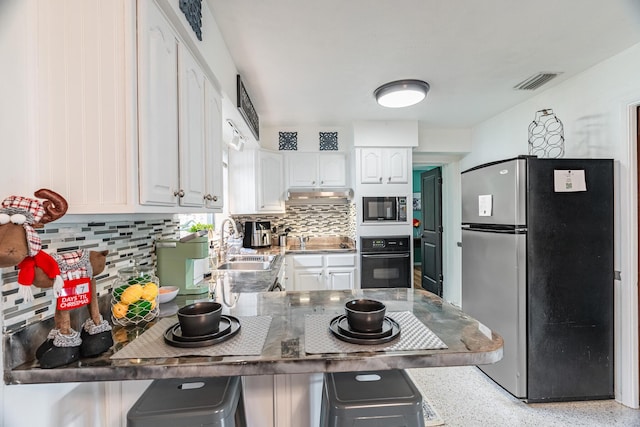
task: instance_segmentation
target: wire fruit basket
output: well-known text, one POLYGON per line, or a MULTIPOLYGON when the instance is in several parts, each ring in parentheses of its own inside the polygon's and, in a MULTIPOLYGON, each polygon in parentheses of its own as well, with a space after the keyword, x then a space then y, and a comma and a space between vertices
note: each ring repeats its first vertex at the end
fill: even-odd
POLYGON ((119 277, 114 286, 111 298, 111 313, 113 323, 123 326, 135 325, 155 319, 159 313, 158 301, 159 287, 159 280, 155 275, 152 267, 135 265, 118 271, 119 277))

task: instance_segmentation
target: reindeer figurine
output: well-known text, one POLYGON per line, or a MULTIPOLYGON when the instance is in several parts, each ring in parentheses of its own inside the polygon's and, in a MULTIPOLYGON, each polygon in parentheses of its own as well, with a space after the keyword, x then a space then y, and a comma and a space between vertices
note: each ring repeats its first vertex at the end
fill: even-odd
POLYGON ((61 217, 67 212, 68 204, 64 198, 51 190, 41 189, 33 194, 44 201, 18 196, 11 196, 5 199, 0 206, 0 268, 17 266, 18 270, 19 295, 26 301, 33 300, 32 284, 39 288, 53 288, 56 297, 55 328, 51 330, 46 340, 35 352, 41 368, 53 368, 65 365, 75 361, 80 357, 95 357, 107 350, 113 345, 111 326, 100 315, 94 276, 105 270, 107 251, 96 252, 80 250, 50 255, 41 250, 41 240, 34 228, 38 228, 61 217), (81 333, 72 329, 69 310, 79 307, 87 304, 89 311, 89 317, 82 326, 81 333))

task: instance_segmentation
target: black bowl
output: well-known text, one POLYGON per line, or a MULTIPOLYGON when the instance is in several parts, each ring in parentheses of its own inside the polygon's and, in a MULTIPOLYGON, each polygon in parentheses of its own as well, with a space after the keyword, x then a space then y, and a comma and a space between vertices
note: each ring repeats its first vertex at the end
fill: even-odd
POLYGON ((345 304, 345 311, 348 324, 353 331, 360 332, 378 332, 382 330, 383 323, 386 311, 386 307, 382 302, 369 299, 357 299, 349 301, 345 304))
POLYGON ((188 337, 194 337, 203 336, 215 333, 219 330, 220 321, 222 310, 222 305, 217 302, 197 302, 186 306, 179 309, 177 314, 182 334, 188 337))

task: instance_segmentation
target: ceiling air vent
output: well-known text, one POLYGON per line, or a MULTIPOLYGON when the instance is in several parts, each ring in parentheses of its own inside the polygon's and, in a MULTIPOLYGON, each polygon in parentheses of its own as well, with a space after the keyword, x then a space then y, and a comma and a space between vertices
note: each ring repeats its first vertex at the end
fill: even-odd
POLYGON ((519 90, 533 90, 537 89, 552 79, 556 77, 562 73, 545 72, 541 72, 521 82, 514 87, 514 89, 519 90))

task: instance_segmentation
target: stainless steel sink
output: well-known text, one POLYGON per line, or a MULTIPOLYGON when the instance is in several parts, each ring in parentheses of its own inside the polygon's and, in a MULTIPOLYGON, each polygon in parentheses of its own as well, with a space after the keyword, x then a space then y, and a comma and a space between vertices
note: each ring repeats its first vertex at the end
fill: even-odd
POLYGON ((277 255, 231 255, 226 262, 218 266, 218 270, 250 271, 270 271, 272 268, 277 255))

